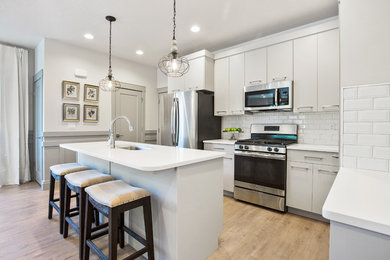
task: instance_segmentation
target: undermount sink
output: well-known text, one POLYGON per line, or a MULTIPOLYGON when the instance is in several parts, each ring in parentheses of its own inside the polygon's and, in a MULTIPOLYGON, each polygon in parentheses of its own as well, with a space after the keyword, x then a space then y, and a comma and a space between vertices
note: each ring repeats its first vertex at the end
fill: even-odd
POLYGON ((152 149, 148 147, 137 146, 133 145, 127 145, 123 146, 125 145, 120 146, 122 145, 117 145, 116 147, 117 149, 132 150, 139 150, 152 149))

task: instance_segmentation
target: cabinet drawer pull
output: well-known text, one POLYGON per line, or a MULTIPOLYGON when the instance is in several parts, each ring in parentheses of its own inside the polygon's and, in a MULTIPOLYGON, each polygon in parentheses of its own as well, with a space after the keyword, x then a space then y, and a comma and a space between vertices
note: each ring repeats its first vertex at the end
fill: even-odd
POLYGON ((302 106, 297 108, 298 110, 301 109, 313 109, 313 106, 302 106))
POLYGON ((214 147, 213 150, 225 150, 225 148, 214 147))
POLYGON ((232 159, 234 158, 228 157, 224 157, 224 159, 234 160, 232 159))
POLYGON ((228 112, 226 111, 216 111, 217 114, 226 114, 228 112))
POLYGON ((262 80, 255 80, 253 81, 249 81, 249 84, 252 85, 260 83, 262 83, 262 80))
POLYGON ((330 157, 337 159, 339 158, 339 155, 333 155, 330 157))
POLYGON ((326 173, 337 174, 338 172, 339 171, 334 171, 322 169, 318 169, 318 172, 322 172, 326 173))
POLYGON ((338 105, 322 105, 321 107, 324 109, 333 108, 337 108, 340 106, 338 105))
POLYGON ((271 80, 273 81, 282 81, 287 79, 287 77, 285 76, 283 77, 276 77, 271 80))
POLYGON ((308 167, 294 166, 292 164, 291 168, 300 169, 302 169, 307 171, 310 169, 308 167))
POLYGON ((322 160, 324 159, 320 157, 308 156, 304 156, 305 159, 312 160, 322 160))

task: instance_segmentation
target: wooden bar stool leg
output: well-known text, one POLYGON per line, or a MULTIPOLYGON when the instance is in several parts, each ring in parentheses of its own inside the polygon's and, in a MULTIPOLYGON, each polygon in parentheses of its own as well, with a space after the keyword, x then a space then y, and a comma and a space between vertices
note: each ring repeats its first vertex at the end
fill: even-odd
POLYGON ((83 256, 84 244, 83 239, 85 235, 85 231, 84 226, 85 228, 85 223, 86 197, 85 189, 83 188, 81 188, 80 193, 80 201, 79 220, 79 257, 81 260, 83 256))
POLYGON ((151 204, 151 200, 149 196, 148 198, 143 206, 144 220, 145 226, 145 230, 146 240, 148 243, 148 260, 154 260, 154 245, 153 238, 152 219, 151 204))
POLYGON ((81 237, 79 238, 83 240, 84 248, 83 256, 85 256, 81 259, 88 260, 89 260, 90 247, 87 244, 87 239, 88 241, 91 237, 91 230, 93 214, 93 206, 89 201, 89 197, 90 196, 86 195, 86 209, 85 228, 85 233, 83 238, 81 237))
POLYGON ((66 185, 65 186, 65 194, 64 211, 64 221, 63 234, 63 238, 67 238, 68 236, 69 223, 66 221, 66 217, 69 217, 70 206, 71 196, 71 192, 70 188, 66 185))
POLYGON ((52 206, 50 202, 54 200, 54 194, 55 184, 55 180, 53 176, 51 170, 50 172, 50 178, 49 195, 49 202, 48 215, 48 219, 52 219, 53 206, 52 206))
POLYGON ((116 209, 114 207, 112 210, 112 207, 109 211, 109 258, 110 260, 114 260, 117 259, 117 249, 118 231, 118 221, 119 215, 116 209))
POLYGON ((119 214, 119 240, 120 248, 124 248, 124 228, 123 230, 124 222, 124 214, 123 212, 119 214))
POLYGON ((99 226, 99 214, 98 210, 95 209, 94 212, 94 218, 95 226, 99 226))
POLYGON ((60 194, 59 198, 60 206, 60 213, 59 215, 60 223, 59 227, 60 225, 59 231, 60 229, 60 234, 63 234, 64 216, 64 207, 65 189, 65 180, 64 176, 60 176, 60 194))

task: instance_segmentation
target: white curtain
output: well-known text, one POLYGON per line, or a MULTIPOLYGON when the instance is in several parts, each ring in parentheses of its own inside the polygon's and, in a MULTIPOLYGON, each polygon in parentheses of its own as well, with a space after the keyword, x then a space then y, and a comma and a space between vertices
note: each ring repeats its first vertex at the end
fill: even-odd
POLYGON ((0 45, 0 185, 18 184, 32 180, 31 179, 29 167, 28 142, 28 51, 23 49, 8 46, 0 45))

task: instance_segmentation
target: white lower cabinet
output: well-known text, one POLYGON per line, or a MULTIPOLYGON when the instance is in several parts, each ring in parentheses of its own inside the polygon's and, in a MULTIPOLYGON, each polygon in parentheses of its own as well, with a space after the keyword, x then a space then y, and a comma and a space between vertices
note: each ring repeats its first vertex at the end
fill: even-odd
POLYGON ((336 153, 319 152, 307 151, 288 151, 287 182, 287 194, 286 202, 287 206, 298 209, 318 214, 322 214, 322 208, 324 203, 333 183, 339 169, 338 162, 335 158, 339 155, 336 153))
POLYGON ((312 203, 312 184, 313 180, 312 169, 312 165, 307 163, 292 162, 288 162, 287 188, 287 206, 297 208, 308 211, 311 211, 312 203))
POLYGON ((313 168, 313 182, 312 211, 318 214, 322 214, 322 208, 328 194, 336 177, 339 167, 334 166, 318 165, 314 165, 313 168))
POLYGON ((234 193, 234 144, 223 144, 205 143, 204 146, 204 150, 208 150, 221 152, 225 152, 227 154, 224 156, 223 163, 224 167, 223 184, 223 189, 226 191, 234 193))

